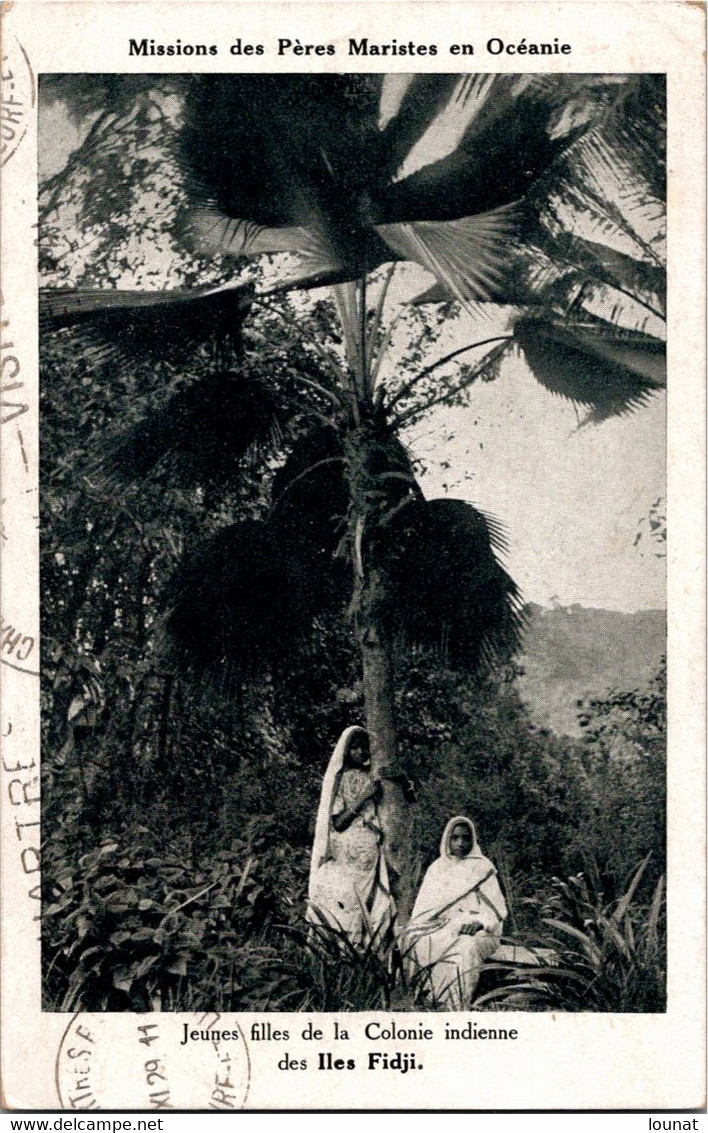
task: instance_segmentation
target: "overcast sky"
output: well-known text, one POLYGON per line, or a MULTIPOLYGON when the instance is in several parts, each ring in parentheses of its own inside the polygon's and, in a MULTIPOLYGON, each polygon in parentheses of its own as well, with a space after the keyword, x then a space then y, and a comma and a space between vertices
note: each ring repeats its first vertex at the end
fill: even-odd
MULTIPOLYGON (((663 548, 643 538, 634 546, 641 521, 644 532, 650 507, 666 493, 666 398, 663 390, 635 412, 594 425, 581 425, 589 410, 552 394, 537 382, 516 351, 505 360, 499 379, 471 386, 469 407, 454 409, 437 408, 425 422, 411 429, 405 438, 414 455, 422 457, 430 467, 422 483, 427 496, 447 495, 465 499, 504 522, 510 546, 505 564, 528 600, 542 604, 581 605, 630 611, 647 608, 665 608, 665 559, 655 556, 663 548)), ((437 349, 437 356, 500 331, 493 323, 480 326, 463 312, 452 322, 437 349)), ((401 269, 401 294, 418 294, 433 280, 424 270, 411 266, 401 269)))
POLYGON ((447 494, 467 499, 504 522, 511 546, 506 565, 528 601, 630 610, 665 607, 665 560, 655 557, 655 548, 643 538, 634 546, 640 523, 656 500, 665 495, 665 395, 660 395, 628 417, 580 429, 575 408, 541 388, 519 361, 511 359, 496 382, 475 386, 472 405, 465 409, 438 411, 430 422, 412 432, 414 450, 441 458, 443 450, 452 467, 443 471, 433 465, 423 484, 427 495, 447 494))

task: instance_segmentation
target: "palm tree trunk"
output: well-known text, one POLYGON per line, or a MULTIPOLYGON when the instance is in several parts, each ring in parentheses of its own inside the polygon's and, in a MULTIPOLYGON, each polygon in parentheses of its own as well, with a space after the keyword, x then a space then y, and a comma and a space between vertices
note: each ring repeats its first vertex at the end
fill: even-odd
POLYGON ((375 534, 378 516, 374 502, 380 487, 376 471, 380 440, 366 425, 352 431, 345 441, 346 465, 351 501, 354 583, 352 607, 362 662, 364 705, 371 757, 371 775, 382 782, 383 796, 380 811, 384 850, 392 893, 396 902, 399 929, 407 923, 412 905, 412 813, 401 786, 400 773, 405 770, 399 763, 396 728, 392 653, 392 643, 386 628, 390 584, 387 574, 376 561, 375 534))
MULTIPOLYGON (((357 617, 357 636, 362 659, 364 702, 371 757, 371 775, 376 779, 399 770, 391 648, 377 615, 377 609, 385 598, 385 581, 377 570, 370 570, 363 584, 357 617)), ((405 798, 400 782, 383 777, 383 796, 379 811, 384 838, 383 847, 389 873, 389 878, 398 913, 397 925, 399 929, 407 925, 412 905, 412 810, 405 798)))

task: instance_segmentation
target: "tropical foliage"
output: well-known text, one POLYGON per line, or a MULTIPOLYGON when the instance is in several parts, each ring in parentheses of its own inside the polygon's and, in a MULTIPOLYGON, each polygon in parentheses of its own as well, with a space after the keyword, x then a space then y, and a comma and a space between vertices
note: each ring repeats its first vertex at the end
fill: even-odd
MULTIPOLYGON (((45 534, 46 741, 50 815, 59 816, 68 783, 82 792, 75 818, 92 824, 91 856, 113 841, 99 840, 126 799, 134 819, 156 802, 176 801, 194 841, 204 839, 213 792, 240 822, 247 813, 238 791, 271 816, 285 788, 302 807, 288 814, 300 846, 316 792, 316 759, 341 724, 363 716, 371 737, 373 770, 399 757, 424 780, 419 818, 427 834, 426 799, 486 791, 488 813, 518 813, 536 790, 539 804, 526 810, 524 846, 547 824, 548 784, 562 779, 494 676, 513 654, 522 623, 519 593, 502 564, 505 537, 498 524, 465 500, 425 500, 404 431, 439 403, 468 398, 516 350, 545 388, 584 407, 591 422, 637 409, 663 383, 662 303, 664 81, 656 76, 229 76, 56 78, 45 80, 45 98, 62 98, 88 126, 82 145, 42 193, 42 262, 51 287, 43 293, 45 534), (435 694, 451 716, 456 682, 468 680, 490 716, 504 704, 515 725, 501 737, 485 735, 485 761, 452 777, 439 731, 409 742, 406 696, 414 703, 440 664, 446 667, 435 694), (433 273, 405 305, 396 294, 399 261, 433 273), (452 351, 443 344, 451 321, 475 331, 452 351), (252 781, 267 770, 268 790, 252 781)), ((413 881, 411 817, 397 782, 389 781, 382 810, 403 915, 413 881)), ((131 969, 144 1001, 173 994, 149 973, 186 976, 151 958, 121 940, 117 970, 131 969)), ((56 876, 62 913, 77 927, 89 892, 60 868, 56 876)), ((173 908, 162 880, 147 897, 163 917, 173 908)), ((85 864, 124 882, 108 851, 85 864)), ((200 862, 184 893, 213 878, 200 862)), ((55 946, 70 966, 76 934, 55 946)), ((102 963, 80 970, 105 985, 102 963)), ((110 969, 110 996, 126 989, 110 969)), ((61 1001, 77 1004, 75 987, 61 1001)))
POLYGON ((489 965, 501 976, 500 986, 478 997, 477 1006, 493 1005, 532 1010, 651 1012, 666 1010, 666 953, 664 911, 664 875, 646 899, 636 895, 650 858, 643 859, 631 878, 625 893, 608 903, 597 875, 576 874, 565 881, 553 877, 549 893, 534 903, 539 911, 544 934, 539 938, 543 948, 537 950, 538 962, 521 968, 489 965))

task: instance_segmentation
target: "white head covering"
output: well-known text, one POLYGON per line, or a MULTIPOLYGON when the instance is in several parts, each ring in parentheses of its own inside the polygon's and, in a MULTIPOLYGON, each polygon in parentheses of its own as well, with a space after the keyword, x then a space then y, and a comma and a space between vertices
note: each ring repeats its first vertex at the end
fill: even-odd
POLYGON ((341 772, 352 742, 356 736, 367 736, 366 730, 362 727, 354 725, 346 728, 342 733, 335 747, 324 776, 316 820, 310 867, 309 884, 309 894, 312 899, 317 871, 322 863, 330 857, 331 812, 341 772))
POLYGON ((452 1010, 469 1009, 483 961, 495 952, 500 941, 507 908, 497 880, 495 867, 480 851, 473 823, 466 816, 458 815, 447 821, 441 841, 440 855, 428 869, 419 892, 405 936, 404 954, 413 972, 423 973, 437 1004, 452 1010), (453 830, 461 825, 469 829, 472 839, 471 851, 462 857, 450 853, 450 841, 453 830))
POLYGON ((355 739, 368 734, 361 726, 350 726, 344 730, 336 745, 324 776, 316 822, 310 868, 308 895, 308 919, 320 924, 324 920, 347 932, 353 941, 359 943, 366 939, 381 939, 385 929, 395 917, 396 909, 390 889, 386 859, 380 844, 375 863, 362 874, 346 862, 335 862, 330 842, 332 809, 339 786, 346 758, 355 739))
POLYGON ((478 845, 475 827, 472 821, 465 816, 460 815, 454 817, 449 820, 445 827, 441 838, 440 847, 440 857, 456 858, 454 860, 463 860, 452 854, 449 845, 453 830, 456 826, 461 825, 465 826, 470 830, 472 842, 471 850, 464 858, 477 857, 483 857, 478 845))
MULTIPOLYGON (((482 885, 496 878, 496 870, 491 861, 482 854, 478 844, 474 825, 467 816, 457 815, 449 820, 445 827, 440 843, 440 855, 427 870, 413 909, 412 920, 419 918, 427 920, 441 915, 463 897, 480 889, 482 885), (456 825, 466 825, 472 834, 472 846, 470 852, 461 858, 451 854, 449 845, 452 832, 456 825)), ((499 910, 500 918, 506 915, 506 906, 499 910)))

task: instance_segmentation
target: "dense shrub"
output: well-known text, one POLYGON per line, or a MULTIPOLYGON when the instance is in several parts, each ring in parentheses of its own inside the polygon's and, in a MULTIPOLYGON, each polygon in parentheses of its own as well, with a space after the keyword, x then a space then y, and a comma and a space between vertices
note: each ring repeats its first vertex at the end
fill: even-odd
POLYGON ((655 885, 665 868, 666 854, 666 669, 663 661, 656 676, 642 688, 626 691, 616 691, 603 698, 597 698, 583 705, 580 721, 584 731, 581 774, 583 804, 576 832, 568 839, 575 849, 590 849, 600 863, 604 875, 617 881, 623 880, 638 860, 651 854, 646 875, 655 885))
POLYGON ((47 1008, 58 1010, 176 1010, 188 1002, 195 1008, 215 1008, 215 995, 230 1010, 263 1002, 269 996, 265 971, 278 960, 279 952, 263 942, 268 929, 303 903, 304 858, 281 842, 275 846, 269 826, 252 822, 228 847, 200 860, 187 858, 180 847, 165 846, 148 828, 137 826, 115 838, 108 836, 94 849, 73 860, 58 840, 45 849, 44 884, 53 893, 43 912, 47 1008))

